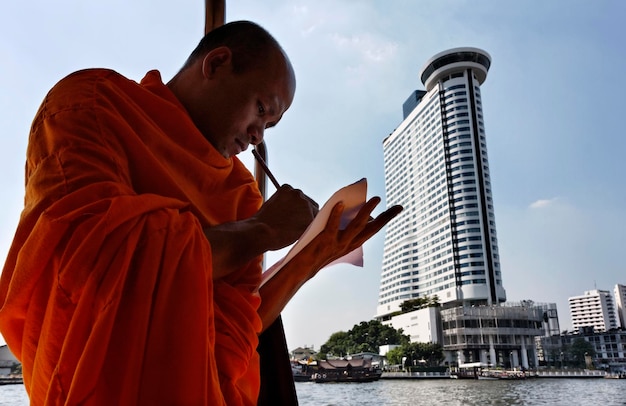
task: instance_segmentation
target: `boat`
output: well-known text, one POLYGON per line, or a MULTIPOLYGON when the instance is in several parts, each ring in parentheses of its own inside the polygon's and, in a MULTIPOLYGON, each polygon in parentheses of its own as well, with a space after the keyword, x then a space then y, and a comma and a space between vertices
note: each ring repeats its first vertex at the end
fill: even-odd
POLYGON ((21 375, 19 376, 0 376, 0 385, 8 385, 19 384, 23 384, 23 379, 21 375))
POLYGON ((480 380, 497 380, 501 379, 499 376, 484 372, 486 373, 481 372, 481 373, 477 375, 477 379, 480 380))
POLYGON ((302 361, 292 360, 291 365, 292 373, 294 382, 307 382, 312 380, 312 376, 317 369, 317 361, 302 361))
POLYGON ((510 370, 491 368, 486 364, 478 362, 472 363, 462 364, 450 373, 450 377, 453 379, 467 379, 490 380, 516 380, 525 379, 530 376, 525 370, 510 370))
POLYGON ((618 373, 613 373, 607 374, 603 377, 606 379, 626 379, 626 372, 620 372, 618 373))
POLYGON ((455 379, 478 379, 481 374, 481 370, 489 366, 489 365, 484 363, 478 362, 470 363, 461 364, 455 368, 453 367, 450 372, 450 378, 455 379))
POLYGON ((371 359, 357 359, 345 360, 330 360, 318 361, 317 372, 312 374, 311 380, 316 383, 347 382, 358 382, 360 383, 378 381, 383 373, 378 367, 372 365, 371 359))

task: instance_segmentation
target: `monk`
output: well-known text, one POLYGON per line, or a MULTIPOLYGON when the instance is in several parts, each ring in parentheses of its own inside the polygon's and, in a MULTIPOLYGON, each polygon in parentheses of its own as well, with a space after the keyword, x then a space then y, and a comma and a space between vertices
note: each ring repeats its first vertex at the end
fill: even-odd
POLYGON ((179 72, 165 85, 158 71, 149 71, 139 84, 111 70, 91 69, 73 73, 56 84, 45 98, 32 124, 27 154, 25 207, 0 279, 0 329, 9 346, 22 363, 25 386, 33 405, 255 405, 259 390, 258 335, 273 322, 300 287, 326 265, 363 244, 402 210, 394 206, 373 219, 369 217, 381 198, 375 197, 366 202, 347 228, 340 230, 341 202, 334 207, 324 230, 268 283, 260 287, 262 253, 291 245, 302 233, 318 211, 315 203, 300 191, 285 184, 264 203, 254 178, 235 155, 262 141, 265 129, 275 126, 292 103, 295 90, 295 77, 291 63, 278 43, 266 30, 251 22, 233 22, 211 31, 203 38, 179 72))

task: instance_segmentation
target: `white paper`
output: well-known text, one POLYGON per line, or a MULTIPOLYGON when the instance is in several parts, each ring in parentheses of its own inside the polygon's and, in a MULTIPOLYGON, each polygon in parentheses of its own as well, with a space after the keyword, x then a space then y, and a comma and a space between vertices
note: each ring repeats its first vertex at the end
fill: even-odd
MULTIPOLYGON (((309 226, 283 259, 280 260, 264 272, 262 278, 261 287, 289 261, 319 234, 325 227, 333 207, 339 202, 343 202, 344 206, 344 211, 341 218, 340 229, 344 229, 347 225, 356 215, 366 200, 367 188, 367 180, 364 178, 335 192, 331 198, 327 201, 309 226)), ((358 266, 363 266, 363 252, 361 246, 348 254, 332 262, 328 266, 340 263, 349 263, 358 266)))

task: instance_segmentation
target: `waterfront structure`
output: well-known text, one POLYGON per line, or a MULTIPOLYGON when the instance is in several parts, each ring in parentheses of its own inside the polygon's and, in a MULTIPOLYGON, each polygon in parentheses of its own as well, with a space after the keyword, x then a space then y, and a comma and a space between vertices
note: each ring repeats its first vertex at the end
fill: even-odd
POLYGON ((386 228, 383 265, 376 318, 383 320, 397 312, 404 301, 426 296, 437 296, 443 306, 491 305, 504 302, 506 298, 501 276, 484 126, 480 86, 485 80, 492 60, 487 52, 474 48, 456 48, 436 55, 427 62, 419 75, 427 91, 414 91, 403 106, 404 120, 383 142, 387 205, 401 204, 405 208, 386 228))
POLYGON ((626 330, 626 285, 616 284, 614 288, 615 303, 617 315, 618 320, 620 325, 623 330, 626 330))
MULTIPOLYGON (((597 367, 607 369, 621 371, 626 371, 626 331, 620 330, 613 330, 606 332, 590 332, 581 334, 582 338, 593 345, 594 349, 594 362, 597 367)), ((571 339, 572 335, 564 337, 571 339)))
POLYGON ((556 303, 533 303, 533 306, 540 308, 543 312, 544 332, 544 336, 548 337, 551 336, 557 336, 561 333, 558 315, 558 312, 556 303))
POLYGON ((448 363, 459 365, 478 362, 487 365, 497 365, 512 368, 522 367, 527 369, 538 367, 538 356, 535 346, 535 337, 543 334, 544 328, 545 313, 542 306, 537 306, 531 301, 525 301, 520 303, 507 303, 500 305, 465 307, 461 306, 441 310, 441 314, 443 337, 443 344, 448 363))
POLYGON ((540 344, 537 346, 544 349, 538 352, 539 359, 543 365, 562 369, 564 367, 580 367, 583 362, 587 368, 592 367, 613 371, 626 371, 626 331, 619 329, 606 332, 595 332, 592 327, 581 328, 580 333, 570 333, 556 336, 544 337, 539 337, 540 344), (589 360, 580 360, 580 355, 572 351, 575 341, 582 338, 593 346, 593 354, 585 354, 585 358, 589 357, 589 360))
POLYGON ((610 291, 594 289, 596 290, 585 291, 583 295, 571 297, 568 300, 570 309, 572 325, 574 332, 578 332, 584 327, 593 327, 594 331, 601 332, 618 328, 614 301, 610 291))
POLYGON ((546 365, 551 356, 554 361, 555 354, 560 354, 562 347, 560 336, 561 333, 560 328, 556 303, 534 304, 543 311, 543 336, 537 335, 535 338, 535 347, 538 360, 546 365))

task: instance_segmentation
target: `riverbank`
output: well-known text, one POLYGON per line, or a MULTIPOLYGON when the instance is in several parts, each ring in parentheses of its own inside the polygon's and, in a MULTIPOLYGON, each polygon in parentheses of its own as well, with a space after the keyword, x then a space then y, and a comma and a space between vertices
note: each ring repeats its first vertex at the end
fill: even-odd
MULTIPOLYGON (((556 378, 583 379, 604 378, 608 375, 605 371, 591 370, 542 370, 538 371, 533 371, 528 374, 533 378, 556 378)), ((380 379, 394 380, 409 379, 450 379, 451 377, 449 373, 445 372, 440 373, 438 372, 389 372, 387 371, 382 373, 380 379)))
POLYGON ((0 377, 0 385, 8 385, 19 384, 23 384, 23 380, 21 376, 20 377, 16 377, 10 376, 12 377, 0 377))
POLYGON ((443 378, 447 379, 451 379, 449 373, 445 372, 402 372, 383 372, 380 377, 380 379, 386 379, 390 380, 397 379, 441 379, 443 378))

